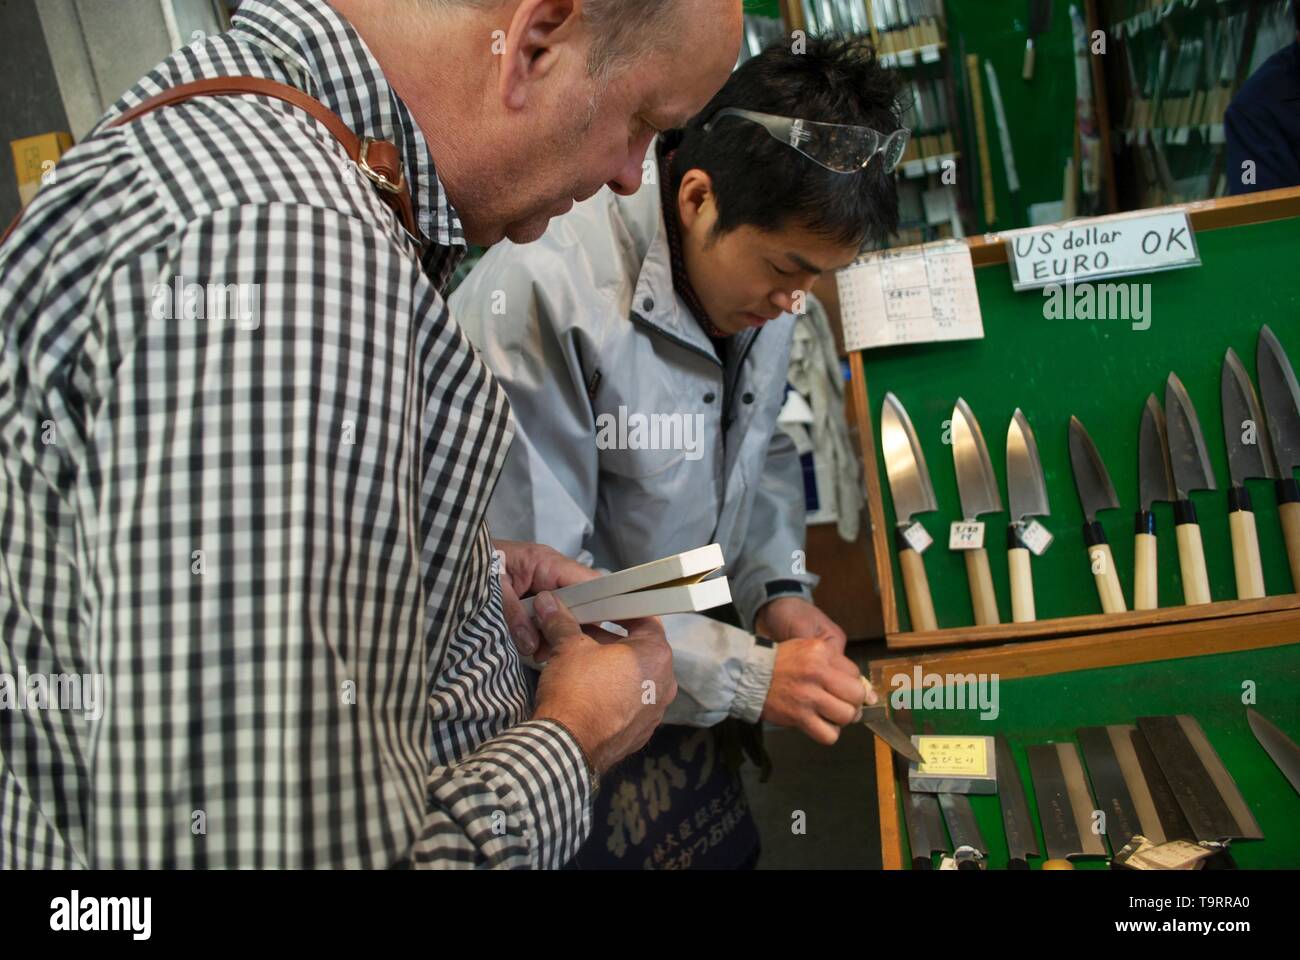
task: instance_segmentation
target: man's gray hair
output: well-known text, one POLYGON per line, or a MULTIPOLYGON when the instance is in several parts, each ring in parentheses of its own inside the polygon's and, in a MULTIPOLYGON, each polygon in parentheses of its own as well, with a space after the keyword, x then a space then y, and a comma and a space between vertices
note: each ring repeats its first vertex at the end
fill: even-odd
MULTIPOLYGON (((589 25, 593 36, 588 66, 591 75, 607 79, 620 67, 647 54, 670 48, 684 26, 678 22, 680 13, 688 0, 584 0, 583 16, 589 25)), ((509 0, 420 0, 428 6, 450 8, 459 6, 485 10, 503 5, 509 0)))

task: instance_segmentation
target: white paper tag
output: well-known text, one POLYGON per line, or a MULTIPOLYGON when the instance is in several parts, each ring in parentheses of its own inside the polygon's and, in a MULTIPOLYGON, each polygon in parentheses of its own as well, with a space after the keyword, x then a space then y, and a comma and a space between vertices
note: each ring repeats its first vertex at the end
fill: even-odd
POLYGON ((958 870, 957 860, 951 856, 945 854, 941 858, 939 870, 958 870))
POLYGON ((951 523, 949 546, 949 550, 974 550, 981 549, 984 543, 985 523, 977 521, 959 521, 951 523))
POLYGON ((1054 537, 1043 525, 1036 520, 1032 520, 1028 524, 1022 525, 1018 532, 1021 542, 1036 556, 1040 556, 1046 551, 1053 541, 1054 537))
POLYGON ((915 553, 922 554, 934 541, 920 522, 914 522, 902 531, 902 536, 915 553))
POLYGON ((893 54, 885 54, 880 57, 880 62, 881 66, 887 69, 892 68, 895 64, 895 58, 893 54))
POLYGON ((904 50, 898 52, 898 60, 900 65, 906 67, 914 66, 916 62, 916 52, 913 50, 904 50))
POLYGON ((920 48, 921 59, 923 63, 931 63, 940 61, 940 51, 938 45, 930 44, 920 48))

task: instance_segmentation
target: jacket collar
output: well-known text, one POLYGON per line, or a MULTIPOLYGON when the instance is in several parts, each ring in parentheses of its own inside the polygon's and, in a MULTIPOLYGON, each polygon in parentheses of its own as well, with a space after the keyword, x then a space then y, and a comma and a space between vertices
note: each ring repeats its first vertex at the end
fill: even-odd
POLYGON ((268 54, 297 67, 296 82, 336 113, 359 136, 391 140, 401 151, 421 233, 438 245, 466 247, 461 221, 436 175, 428 143, 403 102, 387 82, 375 58, 351 24, 324 0, 249 0, 241 5, 232 20, 232 33, 241 34, 266 49, 268 54))

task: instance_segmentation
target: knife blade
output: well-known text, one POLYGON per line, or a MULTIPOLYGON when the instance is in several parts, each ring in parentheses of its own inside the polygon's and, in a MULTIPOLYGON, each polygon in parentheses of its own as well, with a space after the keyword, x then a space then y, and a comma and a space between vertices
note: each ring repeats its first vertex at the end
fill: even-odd
POLYGON ((1028 857, 1041 857, 1034 825, 1029 813, 1027 800, 1020 774, 1009 743, 1003 734, 997 734, 995 738, 996 764, 998 775, 998 792, 1009 856, 1007 870, 1029 870, 1028 857))
POLYGON ((881 419, 881 436, 887 476, 894 504, 896 521, 895 538, 912 629, 917 631, 937 629, 937 620, 922 555, 915 550, 904 535, 916 515, 937 510, 937 504, 930 476, 919 440, 907 412, 895 394, 889 391, 884 398, 881 419))
POLYGON ((1069 448, 1073 474, 1085 517, 1083 532, 1090 562, 1103 612, 1110 613, 1126 611, 1123 593, 1104 529, 1096 517, 1101 510, 1119 508, 1119 501, 1105 465, 1094 443, 1079 419, 1072 415, 1069 426, 1069 448))
POLYGON ((897 754, 917 763, 924 762, 923 756, 907 735, 889 718, 884 703, 875 705, 864 705, 862 721, 869 729, 897 754))
MULTIPOLYGON (((903 803, 904 817, 908 832, 909 849, 912 857, 912 870, 933 870, 933 853, 948 853, 947 838, 937 798, 932 794, 914 793, 909 789, 909 760, 895 752, 894 757, 896 777, 903 803)), ((906 736, 914 729, 909 711, 899 710, 896 714, 897 723, 906 736)))
POLYGON ((1278 477, 1275 486, 1294 590, 1300 591, 1300 485, 1292 473, 1300 463, 1300 385, 1287 355, 1269 326, 1261 327, 1257 348, 1257 374, 1278 477))
POLYGON ((1174 716, 1140 717, 1137 721, 1137 728, 1146 739, 1197 840, 1218 843, 1236 839, 1263 839, 1263 834, 1236 785, 1194 717, 1185 714, 1174 716))
POLYGON ((1148 396, 1142 415, 1139 439, 1139 484, 1140 506, 1135 519, 1135 555, 1134 610, 1149 610, 1158 608, 1157 526, 1152 507, 1156 501, 1175 502, 1178 498, 1174 485, 1169 457, 1165 413, 1153 393, 1148 396))
MULTIPOLYGON (((966 401, 959 397, 954 408, 951 423, 951 436, 957 482, 964 520, 975 521, 983 514, 1002 512, 1003 508, 996 479, 980 426, 966 401)), ((986 548, 964 551, 976 625, 992 625, 1000 622, 986 548)))
POLYGON ((1076 737, 1082 750, 1087 772, 1098 807, 1104 816, 1104 828, 1113 854, 1118 852, 1135 835, 1142 832, 1137 807, 1127 782, 1110 728, 1094 726, 1076 729, 1076 737))
POLYGON ((1017 407, 1008 428, 1006 452, 1008 495, 1012 520, 1008 529, 1008 559, 1013 618, 1013 622, 1033 622, 1036 618, 1030 552, 1020 536, 1025 522, 1035 517, 1050 515, 1049 500, 1035 436, 1022 410, 1017 407))
POLYGON ((1278 479, 1270 440, 1254 385, 1235 351, 1231 347, 1226 351, 1221 374, 1221 394, 1224 431, 1231 481, 1228 497, 1229 518, 1238 599, 1256 599, 1266 596, 1254 511, 1246 481, 1250 478, 1278 479))
POLYGON ((1092 832, 1092 811, 1096 808, 1090 796, 1076 748, 1073 743, 1032 744, 1027 751, 1048 859, 1043 869, 1071 869, 1070 860, 1085 856, 1106 856, 1106 848, 1100 837, 1092 832))
POLYGON ((1184 600, 1187 605, 1212 602, 1200 530, 1195 508, 1190 496, 1191 491, 1217 489, 1204 438, 1194 406, 1184 386, 1175 373, 1171 372, 1166 382, 1165 402, 1170 459, 1178 498, 1174 508, 1184 600))
POLYGON ((1300 794, 1300 747, 1268 719, 1251 708, 1247 708, 1247 716, 1248 722, 1258 741, 1276 764, 1295 790, 1300 794))
POLYGON ((979 870, 986 856, 986 848, 968 797, 962 794, 942 793, 937 796, 953 846, 953 855, 959 870, 979 870))

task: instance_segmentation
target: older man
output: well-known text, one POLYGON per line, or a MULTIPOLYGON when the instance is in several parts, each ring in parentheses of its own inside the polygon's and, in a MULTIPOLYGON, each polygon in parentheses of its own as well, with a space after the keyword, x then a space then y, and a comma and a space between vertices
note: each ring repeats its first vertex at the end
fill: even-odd
POLYGON ((0 724, 0 865, 65 867, 494 865, 559 866, 587 835, 595 776, 647 740, 673 693, 670 654, 657 621, 634 623, 625 642, 597 644, 543 593, 537 604, 547 641, 558 651, 533 700, 506 625, 522 616, 514 595, 554 588, 578 576, 564 560, 534 545, 500 545, 504 577, 492 576, 494 549, 481 519, 513 431, 504 396, 448 314, 441 293, 467 242, 531 241, 555 215, 601 188, 635 192, 650 137, 695 112, 725 80, 739 47, 739 4, 732 0, 249 0, 228 33, 176 53, 129 92, 88 140, 68 154, 0 256, 0 676, 102 676, 107 700, 93 714, 0 681, 12 709, 0 724), (323 124, 302 108, 268 96, 204 96, 111 128, 110 120, 154 94, 194 79, 234 75, 265 78, 295 87, 330 108, 355 134, 396 143, 415 205, 408 230, 323 124), (200 309, 213 288, 247 293, 256 308, 232 323, 200 309), (641 703, 645 680, 659 684, 657 704, 641 703))

